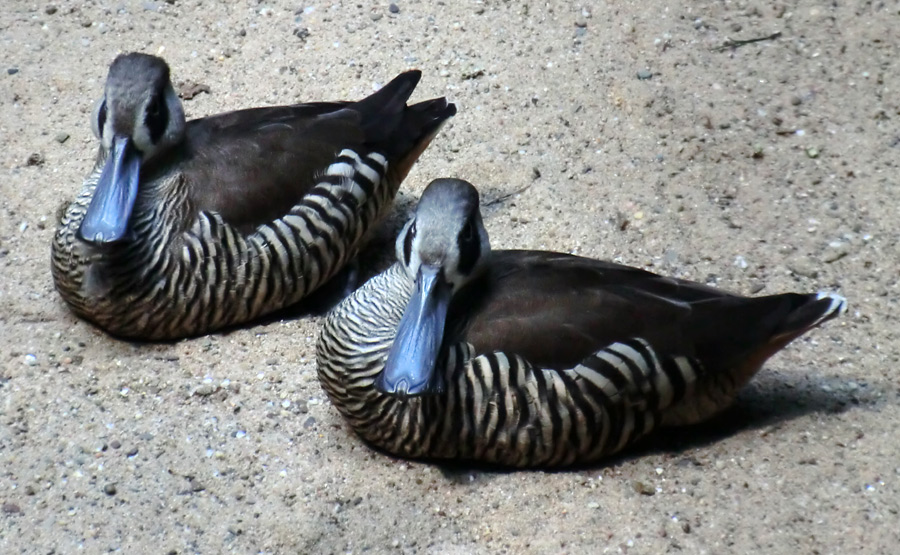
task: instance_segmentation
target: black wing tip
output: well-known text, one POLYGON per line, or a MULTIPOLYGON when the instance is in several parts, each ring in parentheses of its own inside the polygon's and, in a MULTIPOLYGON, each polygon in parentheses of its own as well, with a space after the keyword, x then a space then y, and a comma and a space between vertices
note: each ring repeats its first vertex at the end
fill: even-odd
POLYGON ((798 331, 802 332, 818 326, 847 312, 847 302, 844 297, 834 292, 821 291, 815 294, 800 296, 805 301, 788 314, 780 327, 779 333, 798 331))
POLYGON ((442 122, 447 119, 457 114, 457 108, 455 104, 447 101, 446 97, 439 97, 414 104, 406 108, 410 111, 418 112, 431 119, 442 122))
MULTIPOLYGON (((400 101, 405 104, 420 81, 422 76, 421 70, 413 69, 401 73, 368 98, 387 98, 386 102, 390 103, 400 101)), ((360 102, 365 102, 366 98, 360 102)))

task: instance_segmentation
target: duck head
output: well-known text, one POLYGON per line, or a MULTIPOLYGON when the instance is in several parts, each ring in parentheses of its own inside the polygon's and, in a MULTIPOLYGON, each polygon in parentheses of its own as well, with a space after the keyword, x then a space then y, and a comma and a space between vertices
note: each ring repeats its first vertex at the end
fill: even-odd
POLYGON ((400 396, 411 396, 440 393, 444 387, 438 365, 449 306, 454 294, 479 274, 490 251, 489 239, 480 214, 478 192, 470 183, 456 179, 438 179, 429 184, 423 193, 412 219, 404 226, 396 241, 396 253, 399 262, 414 283, 413 291, 400 322, 383 370, 376 379, 375 386, 382 392, 400 396))
POLYGON ((162 58, 139 53, 119 55, 110 66, 103 97, 97 102, 92 115, 92 126, 95 136, 101 141, 101 157, 105 156, 105 161, 90 204, 79 230, 80 237, 87 242, 102 244, 121 240, 126 234, 138 190, 141 164, 181 141, 185 130, 184 111, 171 83, 169 68, 162 58))

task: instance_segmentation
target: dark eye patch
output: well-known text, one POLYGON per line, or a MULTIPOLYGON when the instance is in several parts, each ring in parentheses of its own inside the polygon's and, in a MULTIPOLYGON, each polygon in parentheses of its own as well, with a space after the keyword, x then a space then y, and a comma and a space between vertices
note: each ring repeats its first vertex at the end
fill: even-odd
POLYGON ((475 231, 475 224, 471 217, 461 231, 457 239, 459 254, 459 259, 458 268, 459 272, 465 275, 471 273, 481 254, 481 247, 479 239, 475 231))
POLYGON ((416 224, 417 223, 413 222, 408 231, 404 240, 404 260, 407 267, 411 262, 411 256, 412 244, 414 237, 416 233, 416 224))
POLYGON ((98 132, 101 138, 102 138, 106 120, 107 118, 107 104, 105 98, 101 104, 97 114, 98 122, 98 132))
POLYGON ((146 109, 144 122, 149 132, 152 144, 157 144, 164 134, 169 122, 169 113, 164 96, 164 89, 159 89, 153 96, 146 109))

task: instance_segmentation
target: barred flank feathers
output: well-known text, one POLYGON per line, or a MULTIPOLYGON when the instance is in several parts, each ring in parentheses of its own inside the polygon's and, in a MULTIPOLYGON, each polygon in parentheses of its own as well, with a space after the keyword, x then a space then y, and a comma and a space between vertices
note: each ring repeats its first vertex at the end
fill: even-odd
POLYGON ((354 255, 366 231, 384 214, 400 183, 387 177, 387 159, 378 153, 360 153, 344 149, 323 174, 312 191, 284 217, 260 226, 246 236, 223 220, 217 213, 200 212, 188 230, 180 232, 189 209, 183 182, 170 180, 155 190, 141 190, 141 194, 166 196, 151 204, 155 209, 133 213, 133 231, 146 239, 108 257, 101 279, 84 270, 95 256, 75 238, 99 177, 99 169, 89 178, 81 195, 67 210, 55 239, 52 268, 58 288, 77 313, 120 336, 162 339, 192 335, 247 320, 296 302, 329 279, 354 255))

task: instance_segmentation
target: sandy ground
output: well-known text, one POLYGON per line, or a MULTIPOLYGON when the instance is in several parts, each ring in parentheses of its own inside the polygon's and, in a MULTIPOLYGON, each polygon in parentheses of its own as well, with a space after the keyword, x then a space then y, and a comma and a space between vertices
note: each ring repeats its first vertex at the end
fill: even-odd
POLYGON ((464 553, 889 553, 900 544, 900 378, 898 374, 898 157, 900 153, 900 11, 896 2, 618 1, 594 5, 487 1, 368 3, 90 1, 43 3, 12 0, 0 7, 0 204, 0 553, 328 553, 347 552, 464 553), (415 99, 447 94, 461 109, 410 174, 376 248, 384 249, 409 206, 433 177, 462 176, 481 187, 494 246, 555 249, 610 259, 747 293, 838 290, 852 305, 846 317, 811 333, 771 361, 731 410, 707 426, 662 434, 606 465, 563 472, 505 472, 400 461, 372 451, 351 434, 317 384, 313 349, 320 317, 285 318, 173 344, 137 344, 115 340, 71 315, 54 291, 49 269, 50 243, 60 205, 75 196, 96 152, 88 117, 115 53, 132 50, 164 54, 176 80, 209 86, 185 105, 190 118, 248 106, 364 96, 405 68, 419 67, 425 74, 415 99), (777 38, 715 51, 728 41, 771 36, 777 38))

